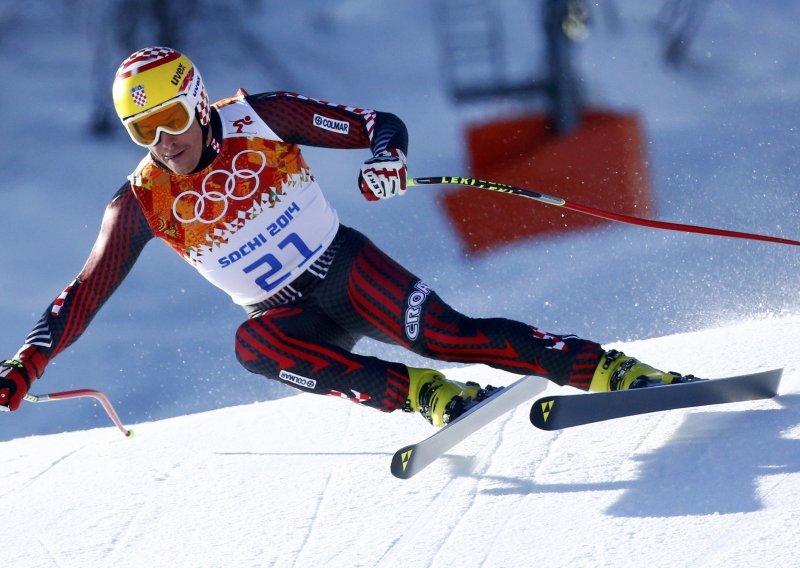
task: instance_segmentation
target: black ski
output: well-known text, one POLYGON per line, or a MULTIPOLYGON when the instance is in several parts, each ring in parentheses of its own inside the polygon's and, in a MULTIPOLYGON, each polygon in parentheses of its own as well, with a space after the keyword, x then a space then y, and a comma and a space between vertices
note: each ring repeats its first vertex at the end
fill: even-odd
POLYGON ((530 419, 534 426, 544 430, 556 430, 605 420, 675 409, 771 398, 776 396, 782 373, 782 368, 768 371, 724 378, 603 393, 547 396, 537 400, 531 408, 530 419))

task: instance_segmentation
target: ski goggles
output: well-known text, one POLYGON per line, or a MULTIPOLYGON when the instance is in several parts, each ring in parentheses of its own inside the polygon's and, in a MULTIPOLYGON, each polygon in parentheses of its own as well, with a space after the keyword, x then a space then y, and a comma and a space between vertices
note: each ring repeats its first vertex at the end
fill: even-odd
POLYGON ((162 131, 174 135, 182 134, 188 130, 192 124, 194 115, 187 102, 185 95, 180 95, 144 112, 132 116, 122 121, 134 143, 149 148, 157 144, 162 131))

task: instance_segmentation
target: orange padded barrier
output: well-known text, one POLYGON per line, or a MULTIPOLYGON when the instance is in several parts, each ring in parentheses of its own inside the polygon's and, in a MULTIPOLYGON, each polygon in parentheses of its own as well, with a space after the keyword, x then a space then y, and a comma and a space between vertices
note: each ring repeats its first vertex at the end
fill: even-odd
MULTIPOLYGON (((645 216, 653 204, 650 196, 644 133, 635 115, 596 111, 584 112, 580 126, 567 135, 557 136, 546 116, 530 116, 500 121, 470 128, 467 135, 471 177, 514 185, 622 214, 645 216)), ((443 196, 445 209, 467 252, 480 252, 521 238, 569 231, 610 222, 594 217, 510 195, 460 188, 443 196)))

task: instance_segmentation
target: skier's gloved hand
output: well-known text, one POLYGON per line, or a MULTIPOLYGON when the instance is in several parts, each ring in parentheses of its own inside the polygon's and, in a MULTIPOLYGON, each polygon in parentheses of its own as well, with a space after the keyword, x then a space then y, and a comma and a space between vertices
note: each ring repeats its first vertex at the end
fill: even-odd
POLYGON ((396 195, 404 195, 406 191, 406 179, 407 175, 406 164, 406 157, 400 149, 386 149, 363 163, 359 177, 359 187, 363 196, 368 200, 373 201, 380 199, 387 199, 396 195))
POLYGON ((21 362, 17 360, 4 360, 0 365, 0 411, 17 410, 30 386, 31 381, 26 370, 21 362))

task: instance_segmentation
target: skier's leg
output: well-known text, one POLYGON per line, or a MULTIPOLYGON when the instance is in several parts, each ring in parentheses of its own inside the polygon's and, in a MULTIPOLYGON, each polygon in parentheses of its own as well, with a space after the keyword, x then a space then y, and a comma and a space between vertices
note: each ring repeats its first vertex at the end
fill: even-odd
POLYGON ((518 374, 537 374, 560 384, 567 384, 587 389, 603 352, 599 344, 570 335, 561 336, 545 333, 530 325, 503 318, 482 319, 467 317, 446 304, 433 289, 392 259, 359 233, 354 232, 337 254, 337 262, 315 295, 323 309, 345 328, 356 334, 399 345, 431 359, 464 363, 480 363, 518 374), (347 294, 339 293, 343 287, 347 294))
POLYGON ((405 365, 383 361, 377 358, 351 353, 355 338, 315 308, 301 304, 273 309, 243 323, 237 331, 235 345, 237 359, 249 371, 277 380, 306 392, 338 396, 384 411, 391 411, 404 407, 408 389, 408 372, 405 365))
POLYGON ((329 318, 313 307, 300 304, 268 310, 258 317, 248 320, 239 327, 236 337, 236 355, 241 364, 250 371, 277 380, 306 392, 338 396, 387 412, 399 409, 419 412, 435 426, 441 426, 448 421, 449 416, 459 414, 465 402, 487 394, 477 385, 462 385, 449 380, 434 370, 408 368, 403 365, 353 353, 354 338, 329 318))
POLYGON ((453 309, 442 301, 434 292, 429 295, 421 340, 411 345, 415 351, 432 358, 460 362, 475 362, 516 373, 538 375, 562 385, 569 385, 583 390, 606 391, 682 382, 685 378, 676 373, 666 373, 615 350, 605 351, 599 344, 570 335, 557 335, 546 333, 533 326, 502 318, 470 318, 453 309))
MULTIPOLYGON (((400 345, 433 359, 470 363, 483 363, 521 374, 542 374, 553 380, 572 376, 588 385, 602 349, 594 343, 572 338, 554 338, 523 324, 509 320, 473 320, 455 312, 416 277, 382 252, 358 232, 345 228, 333 263, 324 280, 319 283, 306 301, 313 304, 355 337, 367 336, 380 341, 400 345), (550 372, 540 360, 551 362, 557 371, 550 372), (511 346, 509 342, 524 345, 522 349, 511 346)), ((459 414, 470 402, 488 393, 477 384, 461 384, 434 370, 410 368, 403 380, 407 396, 406 409, 419 412, 434 425, 441 425, 459 414)))
POLYGON ((325 308, 336 312, 335 319, 358 334, 402 345, 417 353, 433 359, 464 363, 481 363, 514 373, 539 375, 559 384, 587 390, 611 390, 659 382, 674 382, 675 375, 662 372, 631 358, 608 353, 597 343, 574 336, 547 333, 531 325, 503 318, 471 318, 460 313, 447 304, 427 285, 384 253, 362 235, 354 231, 339 254, 346 257, 346 261, 338 260, 338 273, 333 275, 332 283, 339 279, 341 286, 346 286, 349 303, 344 307, 341 301, 325 308))
POLYGON ((538 375, 562 385, 568 385, 584 390, 601 391, 618 390, 692 380, 675 373, 666 373, 615 350, 606 351, 598 344, 569 335, 555 335, 543 332, 535 327, 502 318, 480 319, 467 317, 452 309, 436 296, 432 294, 422 343, 415 350, 431 357, 450 361, 477 362, 512 372, 538 375))

